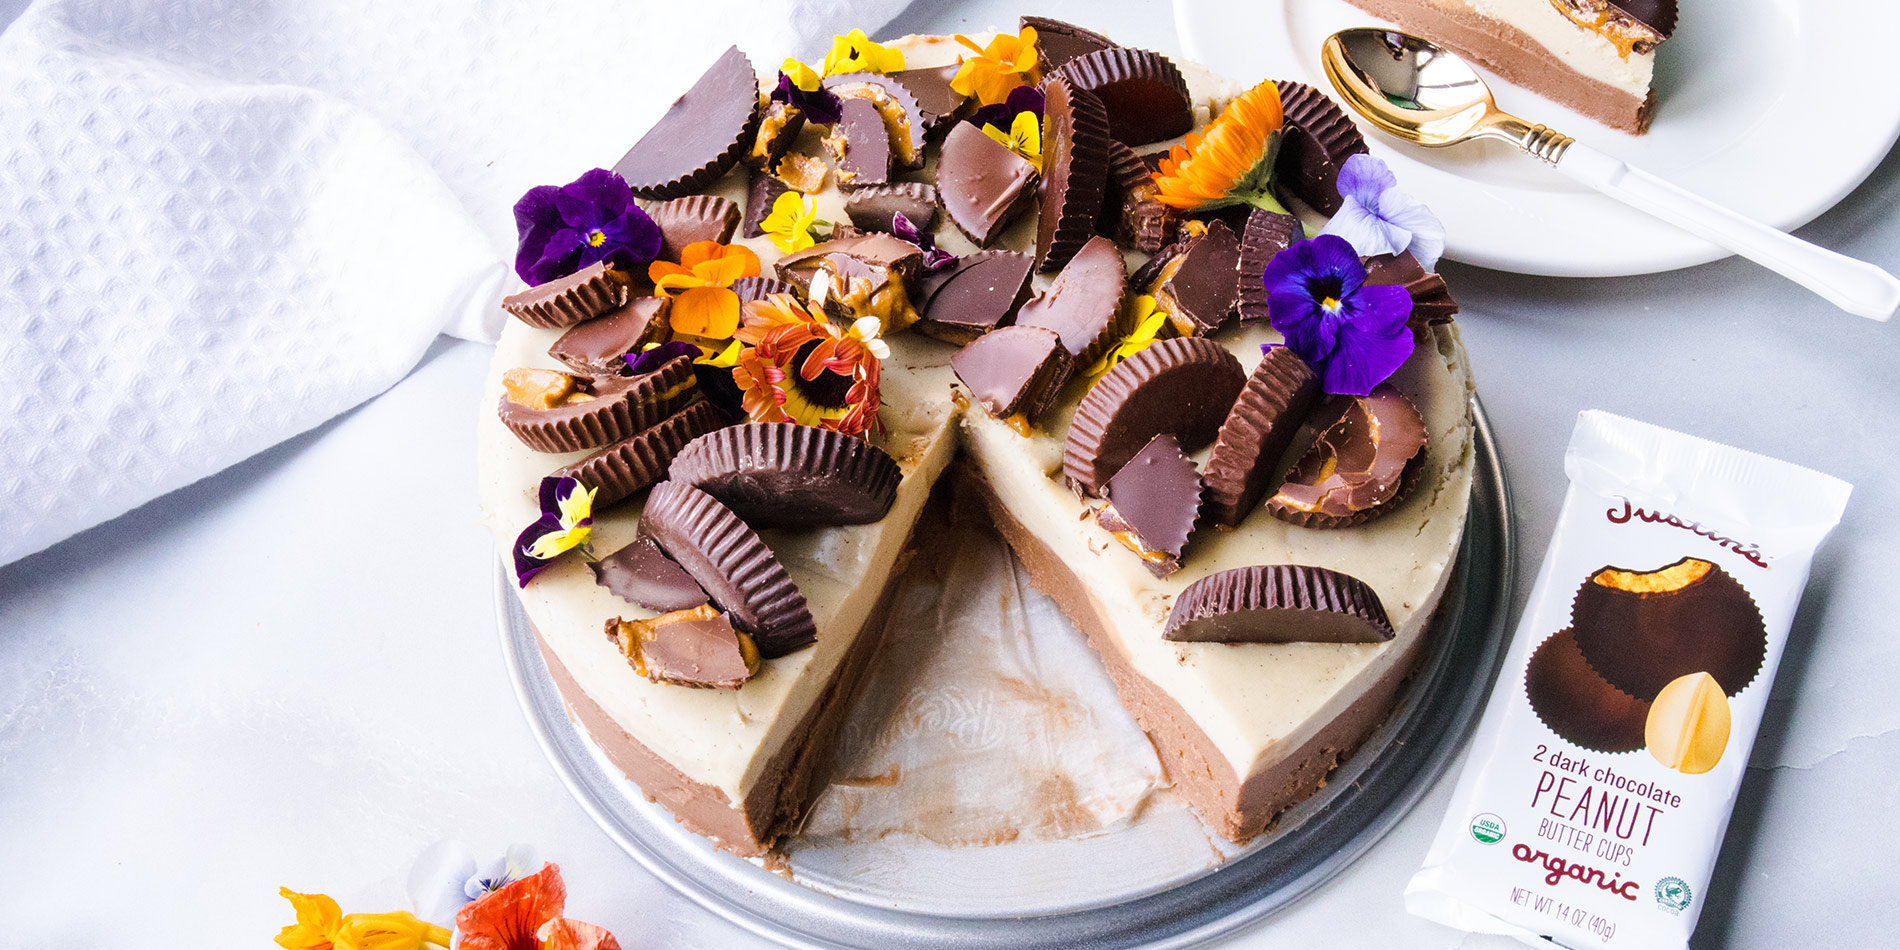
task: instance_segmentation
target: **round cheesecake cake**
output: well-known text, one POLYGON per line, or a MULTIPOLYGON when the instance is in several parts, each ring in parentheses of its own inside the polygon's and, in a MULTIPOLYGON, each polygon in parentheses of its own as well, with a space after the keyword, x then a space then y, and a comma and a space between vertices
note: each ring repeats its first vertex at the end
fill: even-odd
POLYGON ((729 852, 760 856, 801 817, 852 692, 876 654, 888 599, 906 565, 929 552, 913 532, 933 494, 993 526, 1104 659, 1122 701, 1159 749, 1173 789, 1221 836, 1242 843, 1307 795, 1390 712, 1444 592, 1463 532, 1473 469, 1472 384, 1426 212, 1407 201, 1334 103, 1296 82, 1241 84, 1065 23, 1025 16, 1016 35, 841 37, 822 63, 762 72, 736 48, 717 61, 616 165, 522 198, 518 292, 489 376, 478 440, 483 521, 509 553, 523 606, 572 717, 648 797, 729 852))

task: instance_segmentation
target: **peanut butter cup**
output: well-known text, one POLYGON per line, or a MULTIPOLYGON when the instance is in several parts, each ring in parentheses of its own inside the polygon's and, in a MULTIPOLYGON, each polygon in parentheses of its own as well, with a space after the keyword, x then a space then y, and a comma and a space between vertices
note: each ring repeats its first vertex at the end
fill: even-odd
POLYGON ((1042 123, 1042 172, 1036 252, 1038 269, 1046 273, 1061 269, 1094 234, 1096 218, 1102 211, 1109 160, 1108 116, 1100 100, 1058 76, 1044 80, 1040 87, 1045 99, 1042 123))
POLYGON ((652 539, 642 537, 590 565, 598 585, 624 600, 647 609, 663 613, 691 609, 707 603, 709 599, 705 592, 682 567, 664 554, 652 539))
POLYGON ((1269 319, 1268 294, 1263 282, 1266 267, 1276 255, 1304 237, 1302 225, 1294 216, 1254 208, 1249 214, 1241 234, 1240 257, 1237 270, 1237 308, 1240 324, 1266 323, 1269 319))
POLYGON ((1362 134, 1336 103, 1315 88, 1299 82, 1277 81, 1283 115, 1282 138, 1279 152, 1275 160, 1275 172, 1281 185, 1326 216, 1336 213, 1342 204, 1337 185, 1339 171, 1349 156, 1368 151, 1362 134))
POLYGON ((1274 518, 1312 528, 1343 528, 1368 521, 1404 500, 1421 478, 1427 440, 1424 422, 1410 401, 1388 384, 1382 384, 1365 396, 1335 396, 1322 411, 1325 415, 1316 441, 1303 453, 1267 505, 1274 518))
POLYGON ((1182 591, 1172 608, 1162 636, 1175 641, 1242 643, 1380 643, 1391 639, 1395 632, 1375 591, 1360 580, 1342 572, 1302 565, 1258 565, 1225 570, 1197 580, 1182 591))
POLYGON ((945 138, 937 166, 939 198, 946 213, 957 228, 979 246, 988 246, 1033 201, 1038 174, 1034 166, 1026 159, 991 138, 970 122, 957 122, 945 138))
POLYGON ((1409 251, 1395 255, 1379 255, 1364 259, 1367 271, 1366 285, 1402 285, 1413 298, 1413 307, 1409 323, 1416 329, 1451 322, 1459 307, 1441 275, 1426 272, 1409 251))
POLYGON ((1285 346, 1270 347, 1249 378, 1221 427, 1205 469, 1206 491, 1201 510, 1202 517, 1216 524, 1235 527, 1254 509, 1265 494, 1300 425, 1318 392, 1318 378, 1309 365, 1285 346))
POLYGON ((740 233, 745 238, 763 237, 762 223, 770 214, 778 198, 793 189, 776 174, 766 170, 754 169, 749 172, 747 195, 740 233))
POLYGON ((1059 335, 1046 328, 1018 325, 989 330, 953 355, 950 366, 980 405, 997 418, 1021 417, 1031 423, 1046 410, 1072 372, 1073 363, 1059 335))
POLYGON ((646 620, 609 619, 606 630, 638 674, 652 681, 691 688, 738 689, 758 671, 761 654, 752 638, 734 628, 729 616, 707 605, 646 620))
POLYGON ((1064 479, 1076 490, 1099 495, 1105 482, 1158 434, 1173 434, 1184 451, 1192 452, 1212 442, 1248 378, 1236 359, 1222 345, 1200 337, 1177 337, 1157 342, 1110 369, 1080 401, 1071 421, 1063 453, 1064 479))
POLYGON ((1092 235, 1056 277, 1048 291, 1022 304, 1017 314, 1017 325, 1041 327, 1057 332, 1077 366, 1087 367, 1129 330, 1121 300, 1125 289, 1124 260, 1119 249, 1108 239, 1092 235))
POLYGON ((1066 22, 1045 17, 1024 15, 1019 18, 1019 28, 1032 28, 1036 30, 1040 64, 1045 75, 1058 70, 1071 61, 1085 55, 1103 50, 1118 48, 1117 44, 1103 35, 1066 22))
POLYGON ((1756 678, 1768 652, 1764 621, 1752 597, 1731 575, 1710 561, 1686 556, 1668 565, 1644 572, 1608 566, 1592 574, 1579 588, 1572 605, 1572 627, 1584 659, 1612 685, 1640 699, 1651 700, 1671 681, 1697 671, 1710 674, 1729 697, 1737 694, 1756 678))
POLYGON ((873 523, 883 518, 893 503, 903 473, 888 453, 864 440, 834 431, 795 423, 749 423, 721 429, 696 439, 674 458, 668 475, 672 481, 693 486, 711 495, 752 526, 792 528, 873 523))
POLYGON ((676 263, 680 261, 681 252, 686 245, 705 240, 726 243, 730 241, 740 223, 741 215, 738 206, 727 198, 710 195, 690 195, 657 204, 648 209, 648 214, 662 230, 661 259, 676 263))
POLYGON ((572 326, 625 304, 632 293, 632 275, 608 266, 607 262, 601 261, 584 268, 572 275, 538 285, 504 298, 502 308, 526 324, 540 328, 558 328, 572 326))
POLYGON ((573 477, 596 491, 594 503, 598 509, 619 502, 662 480, 677 453, 695 439, 726 425, 726 418, 706 399, 696 399, 676 413, 631 437, 609 445, 587 458, 559 469, 553 474, 573 477))
POLYGON ((1033 259, 1029 254, 1006 251, 979 251, 962 257, 951 267, 941 271, 926 273, 921 280, 918 332, 958 345, 965 345, 991 329, 1008 324, 1013 320, 1028 291, 1033 259))
POLYGON ((670 335, 669 322, 671 299, 664 297, 636 297, 623 306, 572 327, 549 348, 548 354, 585 374, 598 376, 617 374, 626 368, 625 355, 639 352, 649 344, 665 342, 670 335))
POLYGON ((847 109, 853 100, 869 103, 875 110, 886 132, 886 139, 893 166, 901 170, 914 170, 922 167, 925 161, 925 132, 930 120, 922 108, 916 96, 906 84, 887 75, 860 72, 834 75, 824 78, 825 87, 844 100, 847 109))
POLYGON ((697 192, 735 167, 756 137, 760 96, 757 74, 748 58, 734 45, 723 54, 613 167, 641 198, 673 198, 697 192))
POLYGON ((1202 233, 1187 240, 1185 249, 1155 290, 1156 307, 1167 314, 1176 331, 1184 335, 1210 335, 1226 322, 1236 306, 1240 246, 1238 240, 1225 223, 1214 220, 1202 233))
POLYGON ((761 300, 775 293, 790 294, 803 303, 804 291, 798 285, 772 277, 757 276, 740 278, 729 286, 738 296, 742 304, 757 300, 761 300))
POLYGON ((1644 731, 1651 703, 1613 687, 1587 663, 1577 645, 1573 629, 1566 628, 1549 637, 1533 652, 1525 673, 1525 690, 1533 711, 1545 725, 1560 736, 1582 747, 1605 753, 1621 753, 1641 749, 1645 744, 1644 731))
POLYGON ((715 605, 728 612, 735 627, 754 636, 761 656, 775 659, 816 641, 815 624, 804 597, 772 551, 745 522, 706 493, 685 484, 667 481, 653 487, 641 516, 640 531, 650 537, 706 591, 715 605))
POLYGON ((883 184, 891 179, 893 159, 889 136, 876 106, 867 99, 852 98, 843 100, 842 116, 822 142, 832 156, 836 178, 841 187, 850 188, 883 184))
POLYGON ((1179 570, 1184 549, 1195 526, 1202 490, 1202 479, 1174 436, 1167 433, 1157 435, 1104 485, 1108 504, 1099 511, 1096 522, 1142 559, 1145 567, 1156 577, 1165 577, 1179 570))
MULTIPOLYGON (((690 360, 682 356, 643 376, 628 378, 604 376, 591 380, 566 377, 566 387, 558 393, 544 388, 548 383, 559 387, 559 381, 532 380, 533 386, 506 385, 498 410, 501 422, 527 446, 539 452, 560 453, 583 451, 627 439, 666 418, 696 396, 696 383, 690 360)), ((547 371, 529 371, 561 376, 547 371)))
POLYGON ((916 182, 903 182, 854 189, 845 199, 845 211, 852 224, 862 231, 893 233, 895 216, 900 213, 919 231, 929 231, 935 226, 939 208, 937 191, 934 185, 916 182))
POLYGON ((1105 109, 1112 137, 1134 147, 1182 136, 1193 129, 1193 108, 1187 84, 1178 67, 1165 56, 1151 51, 1119 47, 1091 52, 1071 60, 1055 71, 1055 75, 1070 81, 1077 88, 1097 95, 1105 109))

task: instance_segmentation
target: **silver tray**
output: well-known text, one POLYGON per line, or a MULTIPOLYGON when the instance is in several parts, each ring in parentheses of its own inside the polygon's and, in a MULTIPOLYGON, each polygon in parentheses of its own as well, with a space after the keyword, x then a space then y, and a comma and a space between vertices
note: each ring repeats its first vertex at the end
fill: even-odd
POLYGON ((1487 420, 1474 398, 1476 460, 1472 502, 1455 571, 1420 663, 1387 721, 1332 775, 1323 790, 1283 814, 1273 828, 1226 862, 1134 894, 1120 894, 1037 915, 957 915, 905 909, 868 893, 859 900, 833 880, 820 892, 715 849, 681 827, 664 808, 647 802, 567 716, 504 566, 498 566, 496 604, 505 660, 530 727, 571 793, 610 837, 658 878, 712 912, 749 931, 795 947, 939 950, 998 947, 1106 950, 1127 947, 1179 948, 1197 945, 1263 920, 1293 903, 1347 867, 1399 822, 1454 759, 1474 725, 1501 659, 1515 577, 1515 543, 1509 492, 1487 420))

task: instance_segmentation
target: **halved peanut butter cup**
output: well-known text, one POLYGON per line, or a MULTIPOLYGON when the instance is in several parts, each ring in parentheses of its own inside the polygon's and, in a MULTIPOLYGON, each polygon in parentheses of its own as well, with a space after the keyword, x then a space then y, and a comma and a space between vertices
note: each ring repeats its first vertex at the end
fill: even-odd
POLYGON ((1260 502, 1318 392, 1318 378, 1309 365, 1285 346, 1270 347, 1255 369, 1223 422, 1205 470, 1206 491, 1201 510, 1202 516, 1214 524, 1237 526, 1260 502))
POLYGON ((806 527, 871 523, 882 519, 894 502, 903 473, 888 453, 864 440, 831 430, 793 423, 748 423, 712 431, 689 444, 672 460, 668 478, 708 493, 753 527, 806 527))
POLYGON ((657 542, 663 551, 689 573, 718 606, 729 614, 735 627, 754 636, 761 656, 771 658, 785 655, 816 641, 816 626, 805 599, 777 557, 752 528, 708 494, 683 483, 665 481, 653 487, 642 513, 639 530, 657 542))
POLYGON ((1099 495, 1104 484, 1155 436, 1166 432, 1176 437, 1183 451, 1193 452, 1213 441, 1248 378, 1235 357, 1217 342, 1201 337, 1177 337, 1154 343, 1110 369, 1080 401, 1070 424, 1063 455, 1064 479, 1077 490, 1099 495))
POLYGON ((678 264, 682 249, 689 244, 707 240, 723 243, 729 242, 740 223, 741 214, 737 205, 729 199, 713 195, 691 195, 659 203, 649 208, 647 213, 661 229, 663 238, 660 257, 678 264))
POLYGON ((528 325, 540 328, 561 328, 575 325, 626 304, 631 295, 632 277, 600 261, 569 276, 544 283, 504 298, 502 308, 528 325))
POLYGON ((639 197, 658 199, 678 197, 700 191, 736 166, 756 138, 760 97, 757 73, 746 55, 735 46, 724 52, 615 165, 613 170, 623 177, 639 197))
POLYGON ((1096 217, 1101 213, 1107 181, 1110 140, 1107 114, 1100 100, 1058 76, 1046 79, 1041 85, 1045 103, 1042 124, 1042 182, 1040 195, 1036 253, 1039 271, 1052 272, 1064 266, 1094 234, 1096 217))
POLYGON ((726 425, 725 417, 705 399, 696 399, 679 411, 655 425, 631 437, 612 444, 587 458, 559 469, 552 474, 573 477, 596 491, 594 505, 599 508, 619 502, 664 479, 676 455, 692 441, 726 425))
POLYGON ((1388 384, 1381 384, 1366 396, 1337 396, 1321 411, 1327 415, 1315 441, 1289 471, 1286 481, 1267 503, 1268 510, 1278 519, 1304 527, 1328 529, 1358 525, 1390 510, 1406 498, 1421 480, 1428 438, 1423 420, 1410 401, 1388 384))
POLYGON ((1282 142, 1274 165, 1280 183, 1303 201, 1328 216, 1336 213, 1342 205, 1337 183, 1340 169, 1351 155, 1368 151, 1363 135, 1336 102, 1311 86, 1293 81, 1276 81, 1283 111, 1282 142))
POLYGON ((1071 82, 1076 87, 1099 97, 1106 111, 1111 135, 1130 146, 1140 146, 1184 135, 1193 128, 1193 105, 1185 79, 1173 62, 1157 52, 1120 47, 1087 53, 1064 64, 1054 74, 1071 82))
POLYGON ((1294 216, 1254 208, 1249 214, 1241 234, 1240 258, 1237 270, 1237 304, 1238 318, 1241 325, 1269 322, 1268 294, 1263 281, 1266 268, 1276 255, 1304 237, 1302 225, 1294 216))
POLYGON ((1176 641, 1240 643, 1380 643, 1391 639, 1394 631, 1376 592, 1363 582, 1343 572, 1303 565, 1256 565, 1225 570, 1197 580, 1182 591, 1173 606, 1163 632, 1164 639, 1176 641))
POLYGON ((628 378, 605 376, 581 383, 582 393, 593 397, 547 408, 528 407, 503 394, 498 410, 501 421, 519 440, 537 452, 557 453, 584 451, 627 439, 666 418, 698 395, 691 361, 682 356, 643 376, 628 378))

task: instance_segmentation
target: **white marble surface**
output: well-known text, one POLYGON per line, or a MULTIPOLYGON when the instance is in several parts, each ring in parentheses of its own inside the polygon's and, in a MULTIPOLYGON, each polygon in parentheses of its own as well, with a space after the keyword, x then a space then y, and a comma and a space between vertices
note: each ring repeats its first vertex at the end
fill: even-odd
MULTIPOLYGON (((492 547, 473 521, 473 426, 487 347, 441 340, 412 376, 358 410, 235 467, 0 571, 0 914, 8 947, 262 946, 291 916, 276 887, 329 892, 352 911, 402 907, 408 865, 428 843, 456 837, 483 854, 526 840, 566 870, 571 915, 611 927, 625 946, 764 947, 664 888, 602 835, 565 791, 531 738, 504 673, 491 611, 492 547)), ((1576 410, 1605 408, 1819 468, 1858 486, 1845 521, 1819 558, 1695 942, 1698 947, 1877 946, 1900 925, 1891 855, 1900 845, 1900 706, 1883 694, 1900 669, 1900 642, 1886 597, 1900 568, 1900 483, 1887 467, 1899 460, 1900 328, 1848 318, 1752 265, 1732 259, 1677 273, 1620 280, 1536 280, 1448 265, 1444 269, 1466 310, 1460 319, 1513 487, 1526 577, 1540 559, 1562 490, 1561 455, 1576 410)), ((1368 857, 1296 908, 1224 946, 1502 947, 1405 916, 1398 893, 1424 852, 1450 788, 1444 781, 1368 857)), ((1867 184, 1801 234, 1825 245, 1900 268, 1900 157, 1890 156, 1867 184)), ((1173 49, 1165 4, 1110 6, 1049 0, 1037 10, 1173 49)), ((945 32, 1007 22, 1016 6, 982 2, 971 11, 925 0, 895 27, 945 32)))

